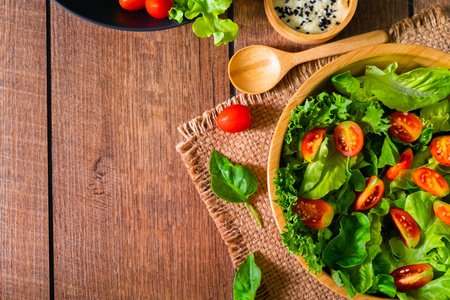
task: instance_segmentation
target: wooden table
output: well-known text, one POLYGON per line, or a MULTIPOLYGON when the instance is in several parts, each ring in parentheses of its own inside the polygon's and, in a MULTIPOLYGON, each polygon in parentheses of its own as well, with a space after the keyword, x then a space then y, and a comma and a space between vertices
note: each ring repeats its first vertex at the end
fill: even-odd
MULTIPOLYGON (((227 77, 227 63, 232 54, 240 48, 254 44, 264 44, 292 51, 307 48, 287 41, 276 33, 265 18, 262 1, 235 0, 232 16, 239 26, 240 34, 232 45, 214 47, 211 39, 198 39, 189 25, 159 32, 142 33, 122 32, 97 26, 73 16, 49 0, 1 0, 0 5, 0 241, 0 299, 140 299, 232 299, 232 285, 235 272, 226 248, 196 191, 174 146, 181 140, 176 127, 233 96, 235 92, 227 77)), ((360 0, 357 12, 350 24, 337 38, 342 38, 388 26, 436 3, 441 3, 449 13, 450 0, 360 0)))

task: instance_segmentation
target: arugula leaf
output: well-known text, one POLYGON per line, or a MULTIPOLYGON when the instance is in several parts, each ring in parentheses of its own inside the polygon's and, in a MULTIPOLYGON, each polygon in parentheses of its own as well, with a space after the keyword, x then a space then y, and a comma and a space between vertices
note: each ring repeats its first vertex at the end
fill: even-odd
POLYGON ((367 252, 365 248, 366 243, 370 240, 370 222, 366 215, 362 213, 357 212, 350 215, 343 215, 340 221, 340 233, 328 243, 323 252, 322 258, 326 265, 335 269, 339 266, 346 268, 356 266, 364 261, 367 256, 367 252))
POLYGON ((385 105, 390 108, 406 112, 427 106, 436 103, 445 98, 450 94, 450 71, 445 68, 417 68, 411 71, 397 75, 395 72, 398 66, 395 61, 383 71, 375 66, 367 66, 364 79, 364 89, 366 93, 372 93, 385 105))
POLYGON ((444 131, 450 131, 450 101, 445 100, 435 104, 427 106, 422 108, 420 112, 420 118, 423 119, 423 123, 427 124, 429 127, 433 127, 433 133, 436 133, 444 131))
POLYGON ((196 35, 202 38, 213 35, 214 39, 214 44, 217 46, 233 41, 238 35, 238 25, 229 19, 222 19, 218 16, 222 14, 230 7, 232 0, 175 0, 173 8, 169 12, 169 19, 174 19, 180 22, 183 20, 183 15, 188 19, 196 19, 193 24, 193 30, 196 35))
POLYGON ((244 261, 236 273, 234 282, 233 289, 234 300, 251 300, 255 299, 257 290, 260 285, 261 281, 261 272, 260 268, 256 265, 254 255, 253 253, 250 253, 244 261))
POLYGON ((262 229, 262 223, 254 210, 248 202, 249 197, 256 192, 258 185, 257 181, 251 170, 243 166, 237 165, 233 165, 226 157, 221 155, 216 150, 212 150, 209 166, 209 170, 211 177, 211 188, 215 195, 223 200, 232 203, 245 203, 246 205, 255 217, 262 229))

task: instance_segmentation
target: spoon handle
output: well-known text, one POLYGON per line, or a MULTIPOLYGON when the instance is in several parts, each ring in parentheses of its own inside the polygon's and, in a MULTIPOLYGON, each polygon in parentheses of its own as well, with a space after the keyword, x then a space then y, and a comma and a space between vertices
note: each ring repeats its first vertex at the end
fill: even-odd
POLYGON ((310 61, 334 55, 342 54, 365 47, 374 45, 383 44, 387 42, 389 38, 386 32, 382 30, 377 30, 337 41, 323 45, 300 52, 296 53, 292 53, 290 59, 291 68, 299 64, 310 61))

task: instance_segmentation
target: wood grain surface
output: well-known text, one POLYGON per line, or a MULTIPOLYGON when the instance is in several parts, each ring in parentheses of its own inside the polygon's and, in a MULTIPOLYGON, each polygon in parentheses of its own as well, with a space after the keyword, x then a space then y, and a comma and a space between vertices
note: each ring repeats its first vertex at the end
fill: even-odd
POLYGON ((49 297, 50 278, 49 273, 48 203, 47 134, 46 43, 46 10, 45 1, 35 0, 5 0, 0 2, 0 70, 0 242, 0 299, 45 299, 49 297))
MULTIPOLYGON (((229 98, 231 89, 227 74, 228 59, 233 52, 248 45, 263 44, 291 51, 297 51, 314 47, 295 44, 281 37, 270 25, 266 19, 262 0, 233 0, 233 17, 240 30, 237 40, 230 46, 214 47, 211 39, 198 39, 192 32, 191 25, 158 32, 136 33, 112 30, 88 23, 68 13, 50 0, 5 0, 0 3, 0 158, 0 271, 0 299, 47 299, 53 296, 60 299, 233 299, 232 286, 235 271, 223 242, 195 189, 174 147, 180 139, 177 130, 178 126, 229 98), (53 228, 48 226, 48 195, 52 195, 53 228), (48 166, 52 166, 52 194, 48 188, 48 166), (47 64, 50 72, 51 94, 47 96, 47 64), (47 124, 47 109, 51 109, 51 129, 47 124), (51 142, 51 161, 47 158, 48 142, 51 142), (50 5, 50 16, 46 15, 46 5, 50 5), (45 28, 48 16, 50 28, 45 28), (46 137, 49 129, 53 135, 46 137)), ((360 0, 353 21, 334 40, 386 27, 421 9, 440 2, 449 12, 450 0, 390 0, 388 6, 384 0, 360 0)))

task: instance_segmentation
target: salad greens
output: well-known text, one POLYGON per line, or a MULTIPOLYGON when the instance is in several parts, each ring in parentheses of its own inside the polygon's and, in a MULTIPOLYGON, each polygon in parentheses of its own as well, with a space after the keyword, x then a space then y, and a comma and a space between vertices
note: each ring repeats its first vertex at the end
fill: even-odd
POLYGON ((260 268, 256 265, 254 255, 253 253, 250 253, 244 261, 236 273, 233 288, 234 300, 251 300, 255 299, 257 290, 260 285, 261 281, 261 272, 260 268))
POLYGON ((188 19, 196 19, 193 24, 193 30, 196 35, 201 38, 213 36, 215 45, 219 47, 222 43, 226 44, 234 40, 238 34, 238 25, 229 19, 222 19, 218 16, 222 14, 230 7, 232 0, 174 0, 174 6, 169 12, 169 19, 174 19, 181 23, 184 17, 188 19))
POLYGON ((292 112, 285 136, 280 163, 274 181, 276 188, 277 202, 283 210, 287 224, 282 234, 282 241, 290 253, 302 255, 311 272, 317 273, 326 269, 339 286, 345 286, 349 297, 365 293, 397 297, 402 300, 411 299, 450 299, 450 226, 436 217, 432 206, 435 199, 450 203, 450 196, 442 197, 434 196, 417 186, 411 176, 417 168, 426 167, 436 171, 450 183, 450 168, 441 166, 431 155, 429 144, 435 135, 450 134, 450 102, 444 99, 450 94, 450 71, 442 68, 416 69, 396 75, 397 63, 393 63, 384 70, 368 65, 363 76, 354 77, 348 72, 334 76, 331 80, 337 92, 323 92, 316 96, 308 98, 292 112), (299 197, 311 199, 321 199, 333 208, 335 215, 333 221, 327 228, 315 229, 306 226, 294 208, 299 197), (390 272, 400 267, 425 262, 433 267, 434 279, 421 288, 409 291, 398 291, 390 272), (353 121, 359 125, 364 135, 364 145, 360 153, 351 158, 342 155, 333 142, 334 128, 344 121, 353 121), (411 112, 420 118, 423 129, 418 139, 413 142, 403 142, 389 133, 389 115, 396 111, 411 112), (391 207, 401 208, 409 213, 416 222, 421 233, 419 245, 409 250, 399 237, 389 213, 391 207), (385 188, 382 200, 370 210, 359 212, 353 210, 352 205, 357 195, 366 188, 366 177, 377 176, 383 180, 385 188), (302 157, 302 142, 307 132, 320 126, 327 130, 313 160, 309 162, 302 157), (402 171, 393 181, 383 178, 387 170, 398 163, 400 154, 409 147, 415 152, 410 168, 402 171))
POLYGON ((262 224, 254 209, 248 202, 248 198, 256 192, 258 185, 257 181, 251 170, 243 166, 237 165, 233 165, 226 157, 221 155, 216 150, 212 150, 209 166, 209 170, 211 177, 211 188, 215 195, 223 200, 233 203, 245 203, 249 210, 252 212, 262 229, 262 224))

